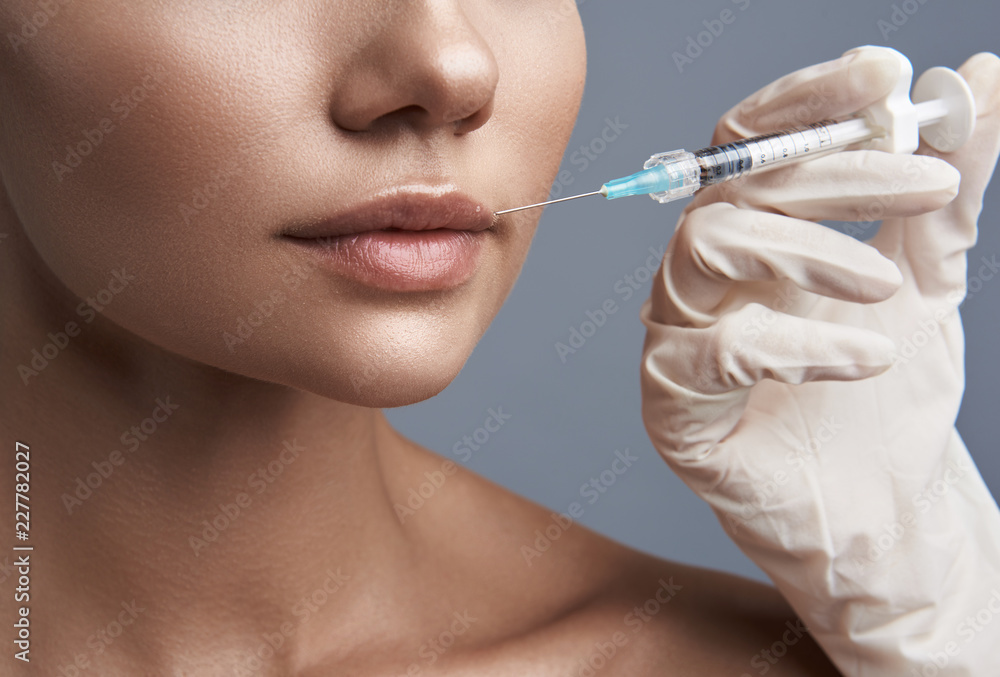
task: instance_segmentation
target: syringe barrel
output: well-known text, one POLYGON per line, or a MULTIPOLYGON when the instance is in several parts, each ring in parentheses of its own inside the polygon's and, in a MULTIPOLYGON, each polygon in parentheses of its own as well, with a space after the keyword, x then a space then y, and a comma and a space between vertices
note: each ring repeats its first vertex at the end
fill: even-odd
POLYGON ((693 153, 701 169, 700 176, 701 185, 709 185, 737 179, 750 172, 754 165, 750 149, 745 142, 738 142, 723 145, 704 148, 693 153))
POLYGON ((841 150, 856 143, 867 141, 880 135, 883 131, 874 127, 862 116, 841 121, 822 121, 801 128, 791 129, 744 139, 723 145, 706 148, 693 152, 701 167, 701 185, 710 185, 733 180, 747 175, 841 150))

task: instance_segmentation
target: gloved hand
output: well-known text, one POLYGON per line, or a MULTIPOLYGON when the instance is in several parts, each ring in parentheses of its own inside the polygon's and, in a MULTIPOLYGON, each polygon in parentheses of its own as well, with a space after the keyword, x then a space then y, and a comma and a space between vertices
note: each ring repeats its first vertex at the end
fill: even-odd
MULTIPOLYGON (((962 326, 956 308, 966 295, 966 252, 975 242, 983 195, 1000 151, 1000 58, 979 53, 959 69, 976 96, 979 117, 974 135, 959 151, 942 156, 922 147, 917 156, 851 150, 701 191, 684 212, 641 314, 647 330, 642 366, 643 416, 650 438, 667 463, 712 508, 737 545, 768 574, 840 670, 847 676, 1000 676, 1000 513, 954 427, 964 387, 962 326), (813 222, 821 219, 857 222, 862 235, 872 220, 885 219, 868 244, 813 222)), ((896 80, 896 63, 864 49, 790 75, 759 91, 725 115, 717 128, 713 144, 853 113, 884 97, 896 80)))

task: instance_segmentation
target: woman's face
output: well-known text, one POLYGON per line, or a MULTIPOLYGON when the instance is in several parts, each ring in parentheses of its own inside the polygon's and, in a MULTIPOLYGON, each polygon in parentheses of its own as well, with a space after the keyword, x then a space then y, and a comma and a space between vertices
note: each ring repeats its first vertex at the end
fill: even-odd
POLYGON ((0 175, 21 227, 49 270, 85 307, 70 297, 73 316, 51 320, 85 325, 100 310, 95 336, 105 318, 152 344, 198 362, 366 406, 396 406, 433 396, 454 378, 508 294, 528 250, 538 212, 492 218, 492 211, 545 198, 570 134, 582 93, 586 65, 582 29, 572 0, 47 0, 0 0, 0 35, 6 36, 0 67, 0 175))

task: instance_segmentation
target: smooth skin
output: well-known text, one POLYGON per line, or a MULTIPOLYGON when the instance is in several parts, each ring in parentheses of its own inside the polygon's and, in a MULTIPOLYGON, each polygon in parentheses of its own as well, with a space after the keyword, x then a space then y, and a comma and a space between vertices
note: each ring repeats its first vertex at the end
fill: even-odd
MULTIPOLYGON (((379 410, 432 397, 454 378, 509 292, 523 263, 539 215, 533 211, 503 217, 491 231, 474 279, 449 291, 408 294, 368 290, 320 270, 297 274, 305 259, 276 236, 286 224, 324 217, 394 186, 455 187, 493 209, 544 200, 571 132, 586 77, 583 32, 572 2, 420 0, 383 2, 92 0, 62 4, 38 32, 5 46, 0 65, 0 226, 0 435, 8 447, 17 439, 31 446, 31 664, 14 661, 10 647, 15 575, 0 579, 4 675, 203 676, 588 675, 588 661, 602 675, 742 675, 835 675, 775 590, 744 579, 648 557, 575 525, 529 565, 521 551, 552 524, 550 512, 460 468, 419 511, 401 522, 394 508, 442 465, 442 458, 394 433, 379 410), (277 287, 288 299, 233 350, 223 339, 277 287), (50 341, 60 350, 39 369, 30 362, 50 341), (66 149, 86 141, 93 147, 79 159, 66 149), (89 495, 76 481, 102 473, 89 495)), ((22 35, 22 20, 39 10, 34 0, 1 1, 0 35, 22 35)), ((14 504, 11 463, 3 463, 0 503, 14 504)))

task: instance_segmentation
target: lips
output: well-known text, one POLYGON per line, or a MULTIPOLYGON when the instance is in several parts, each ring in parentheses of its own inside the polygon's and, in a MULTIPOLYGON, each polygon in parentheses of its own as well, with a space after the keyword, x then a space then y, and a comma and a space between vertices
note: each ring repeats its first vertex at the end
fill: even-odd
POLYGON ((304 248, 335 273, 369 287, 395 292, 444 290, 458 286, 471 279, 477 269, 484 242, 493 223, 493 213, 483 205, 460 193, 402 192, 391 196, 366 202, 315 222, 293 225, 282 234, 285 241, 304 248))

